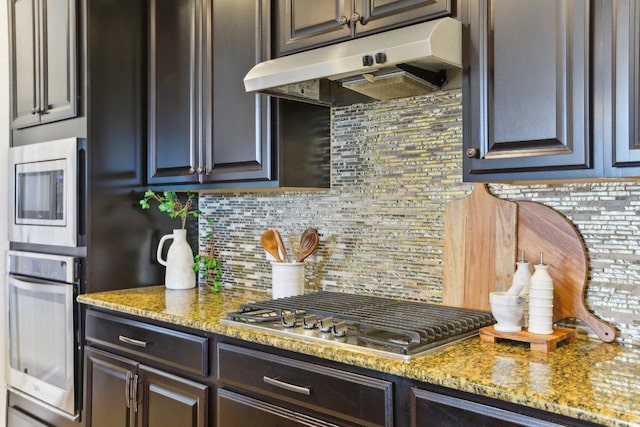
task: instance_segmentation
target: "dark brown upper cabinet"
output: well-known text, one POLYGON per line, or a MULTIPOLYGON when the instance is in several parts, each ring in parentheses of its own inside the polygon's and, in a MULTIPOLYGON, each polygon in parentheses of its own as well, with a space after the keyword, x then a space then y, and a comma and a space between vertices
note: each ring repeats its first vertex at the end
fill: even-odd
POLYGON ((11 126, 15 129, 51 122, 76 116, 78 109, 77 90, 76 5, 75 0, 9 0, 11 106, 11 126))
POLYGON ((277 49, 276 56, 287 54, 341 41, 395 27, 427 20, 451 14, 452 10, 452 0, 322 0, 318 1, 298 0, 279 0, 273 2, 276 8, 277 30, 277 49))
POLYGON ((640 3, 636 0, 617 0, 615 9, 605 8, 603 12, 611 24, 611 31, 606 31, 606 35, 611 37, 611 41, 608 45, 614 48, 602 51, 606 56, 605 64, 611 64, 614 68, 614 72, 604 72, 603 79, 605 87, 609 88, 610 97, 604 97, 603 104, 613 106, 613 114, 605 115, 605 120, 611 118, 610 122, 606 121, 605 128, 605 139, 612 138, 608 146, 612 147, 611 157, 612 175, 623 177, 640 175, 640 16, 640 3))
POLYGON ((506 0, 467 1, 462 13, 465 24, 463 35, 463 130, 464 136, 463 168, 465 181, 539 181, 639 177, 640 170, 640 3, 635 0, 608 1, 566 0, 533 0, 517 2, 506 0))
POLYGON ((206 17, 210 12, 205 0, 151 0, 149 4, 149 32, 148 151, 149 183, 197 183, 204 166, 204 155, 205 127, 199 118, 204 116, 206 109, 206 89, 207 69, 205 62, 207 36, 206 17))
POLYGON ((463 91, 464 113, 464 177, 466 181, 479 181, 565 177, 588 177, 597 175, 594 165, 590 86, 592 55, 592 31, 590 2, 581 0, 534 0, 514 2, 507 0, 468 1, 463 46, 464 70, 463 91))
POLYGON ((243 77, 257 63, 270 58, 271 9, 268 0, 253 2, 190 0, 151 0, 149 32, 148 184, 160 186, 190 184, 197 190, 278 187, 302 187, 325 188, 329 186, 329 126, 330 112, 328 108, 271 99, 267 96, 245 92, 243 77))

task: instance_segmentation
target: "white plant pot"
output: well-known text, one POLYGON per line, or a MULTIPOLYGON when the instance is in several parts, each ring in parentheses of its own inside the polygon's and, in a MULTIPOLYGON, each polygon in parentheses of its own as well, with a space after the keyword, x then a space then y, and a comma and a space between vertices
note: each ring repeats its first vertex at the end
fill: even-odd
POLYGON ((159 263, 166 267, 165 280, 165 286, 169 289, 190 289, 195 287, 195 273, 192 267, 194 259, 192 250, 186 239, 186 230, 182 229, 175 229, 172 234, 164 235, 159 242, 157 252, 157 258, 159 263), (166 259, 162 259, 162 250, 165 242, 170 239, 174 239, 168 250, 166 259))

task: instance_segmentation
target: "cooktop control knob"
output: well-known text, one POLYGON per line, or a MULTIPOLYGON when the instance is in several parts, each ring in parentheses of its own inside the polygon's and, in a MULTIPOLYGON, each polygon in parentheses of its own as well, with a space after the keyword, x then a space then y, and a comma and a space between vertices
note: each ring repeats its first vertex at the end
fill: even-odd
POLYGON ((315 316, 313 315, 308 315, 303 318, 303 325, 304 329, 308 329, 309 330, 317 328, 317 321, 315 316))
POLYGON ((292 328, 296 327, 297 322, 294 314, 283 314, 281 319, 282 321, 282 326, 285 328, 292 328))
POLYGON ((347 334, 347 326, 345 322, 341 321, 337 323, 333 326, 332 334, 333 332, 334 337, 345 337, 347 334))
POLYGON ((334 323, 332 319, 330 318, 325 318, 320 320, 320 331, 325 333, 329 333, 332 332, 333 327, 334 323))

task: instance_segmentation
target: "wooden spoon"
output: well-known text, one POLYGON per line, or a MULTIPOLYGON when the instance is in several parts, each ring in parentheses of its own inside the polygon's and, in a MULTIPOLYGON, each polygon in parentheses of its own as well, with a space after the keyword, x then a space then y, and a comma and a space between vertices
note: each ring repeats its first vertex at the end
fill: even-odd
POLYGON ((262 245, 265 250, 275 258, 277 262, 282 262, 278 248, 278 244, 275 235, 274 230, 266 230, 262 235, 260 240, 262 245))
POLYGON ((305 231, 301 237, 300 249, 297 256, 296 261, 298 263, 302 262, 305 259, 315 251, 319 243, 319 238, 317 230, 310 228, 305 231))
POLYGON ((276 241, 279 252, 282 256, 283 260, 288 263, 290 261, 289 260, 286 248, 282 240, 280 233, 276 230, 272 230, 276 241))

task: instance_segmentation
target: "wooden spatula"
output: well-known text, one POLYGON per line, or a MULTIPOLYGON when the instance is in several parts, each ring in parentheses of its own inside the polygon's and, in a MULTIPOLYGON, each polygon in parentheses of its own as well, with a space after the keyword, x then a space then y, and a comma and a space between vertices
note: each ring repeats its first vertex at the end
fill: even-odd
POLYGON ((283 262, 278 249, 278 244, 275 235, 274 230, 271 229, 264 232, 261 237, 261 243, 264 249, 275 258, 277 262, 283 262))

